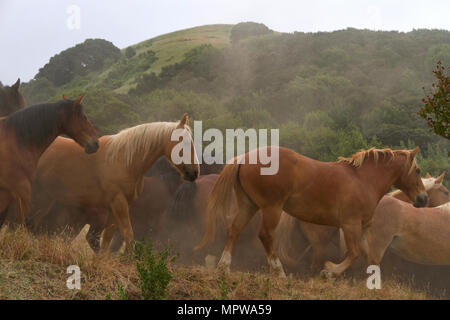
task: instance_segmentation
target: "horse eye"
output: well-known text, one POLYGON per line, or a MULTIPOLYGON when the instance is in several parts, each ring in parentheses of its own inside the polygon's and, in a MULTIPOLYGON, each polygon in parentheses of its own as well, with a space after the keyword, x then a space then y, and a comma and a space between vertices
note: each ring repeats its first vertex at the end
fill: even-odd
POLYGON ((416 170, 417 174, 420 174, 420 169, 418 167, 416 170))

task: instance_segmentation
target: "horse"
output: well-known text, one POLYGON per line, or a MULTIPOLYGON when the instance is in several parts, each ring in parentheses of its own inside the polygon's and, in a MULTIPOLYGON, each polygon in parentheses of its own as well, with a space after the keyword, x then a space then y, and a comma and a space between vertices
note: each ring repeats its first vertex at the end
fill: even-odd
MULTIPOLYGON (((143 190, 140 195, 130 207, 130 219, 132 226, 135 240, 141 240, 147 237, 158 240, 158 238, 161 233, 163 217, 170 202, 178 187, 182 182, 179 172, 172 166, 165 156, 161 156, 149 170, 145 173, 143 190)), ((100 242, 101 234, 105 228, 106 218, 109 214, 108 210, 100 208, 83 208, 66 206, 56 203, 47 216, 40 220, 39 224, 32 222, 35 227, 31 230, 36 233, 58 234, 62 233, 72 239, 76 237, 87 223, 90 228, 86 234, 86 239, 93 251, 98 253, 100 246, 100 242)), ((123 241, 120 232, 116 231, 111 242, 110 249, 113 252, 119 250, 123 241)), ((200 172, 220 172, 222 165, 212 164, 200 163, 200 172)), ((184 184, 192 184, 191 182, 185 181, 184 184)))
MULTIPOLYGON (((318 271, 325 261, 325 254, 331 251, 329 244, 334 243, 339 249, 339 237, 338 228, 334 227, 314 224, 302 221, 297 221, 289 215, 283 215, 277 230, 278 235, 276 243, 277 250, 282 262, 292 267, 297 266, 302 257, 312 248, 312 260, 310 266, 310 270, 313 274, 318 271), (306 244, 298 257, 293 259, 292 255, 294 250, 298 252, 292 245, 292 237, 299 237, 295 233, 300 233, 304 238, 306 244)), ((439 177, 433 178, 428 174, 422 180, 429 199, 427 206, 434 207, 442 204, 448 201, 448 192, 442 184, 445 173, 442 173, 439 177)), ((387 195, 405 202, 411 203, 408 197, 401 190, 396 190, 387 195)), ((378 217, 374 215, 374 222, 378 217)), ((300 244, 296 242, 297 248, 300 244)))
POLYGON ((16 221, 20 224, 25 224, 25 219, 28 214, 31 203, 31 185, 35 175, 39 159, 52 142, 61 134, 66 134, 76 141, 71 140, 78 151, 83 152, 79 146, 83 147, 86 154, 91 154, 97 152, 99 146, 97 132, 86 117, 81 104, 83 95, 74 100, 65 99, 57 102, 34 105, 15 112, 4 118, 0 119, 0 157, 1 161, 0 172, 0 227, 2 226, 10 205, 14 202, 16 209, 16 221))
MULTIPOLYGON (((384 197, 380 202, 376 209, 374 222, 368 231, 373 241, 361 247, 365 255, 369 251, 377 261, 381 261, 387 249, 390 248, 395 254, 408 261, 420 264, 431 265, 450 265, 450 251, 448 245, 450 241, 450 202, 434 208, 416 208, 410 204, 401 201, 392 197, 384 197)), ((450 201, 450 197, 447 190, 447 200, 450 201)))
POLYGON ((7 86, 1 87, 0 85, 0 117, 4 117, 12 113, 25 107, 26 106, 26 102, 25 98, 19 90, 20 84, 20 79, 18 79, 15 84, 11 86, 7 86))
MULTIPOLYGON (((107 209, 97 208, 82 208, 69 206, 56 202, 47 215, 40 220, 39 224, 35 221, 35 217, 30 217, 29 222, 34 227, 30 230, 36 234, 40 234, 45 233, 50 235, 57 234, 63 234, 70 239, 74 239, 81 231, 85 225, 89 224, 89 229, 86 235, 86 239, 91 248, 94 252, 98 252, 100 248, 100 240, 101 234, 104 229, 109 212, 107 209)), ((163 212, 157 209, 166 208, 168 200, 182 181, 178 172, 170 163, 165 156, 161 156, 155 163, 145 174, 144 181, 144 186, 142 192, 135 202, 130 208, 130 217, 136 240, 143 238, 142 226, 137 225, 134 220, 134 216, 143 216, 148 213, 150 220, 162 217, 163 212)), ((110 247, 113 252, 121 247, 122 240, 117 230, 110 247), (121 242, 117 243, 117 235, 119 236, 121 242)), ((144 225, 148 226, 150 221, 145 221, 144 225)), ((150 228, 155 231, 159 228, 150 228)))
POLYGON ((227 231, 227 241, 218 265, 220 269, 229 271, 234 243, 241 232, 259 208, 262 212, 262 222, 259 237, 264 247, 271 271, 275 272, 281 277, 286 277, 283 268, 273 246, 273 235, 283 211, 301 220, 313 223, 339 227, 343 229, 346 243, 349 250, 343 262, 337 265, 327 261, 321 275, 328 277, 340 276, 360 255, 360 243, 371 223, 375 208, 379 200, 393 185, 404 191, 417 207, 424 207, 428 200, 415 159, 419 147, 412 150, 371 149, 358 152, 350 158, 340 158, 338 162, 322 162, 308 158, 286 148, 270 146, 258 149, 232 159, 225 167, 216 182, 208 200, 208 210, 209 214, 208 228, 202 240, 195 248, 199 249, 214 237, 217 212, 228 214, 234 190, 238 205, 238 211, 234 217, 233 222, 227 231), (278 154, 279 169, 274 175, 261 175, 260 170, 267 166, 260 163, 250 164, 249 159, 258 159, 257 154, 267 154, 278 154))
MULTIPOLYGON (((204 158, 200 166, 200 171, 201 175, 194 181, 183 181, 179 178, 179 174, 175 171, 164 156, 148 172, 148 176, 157 178, 154 183, 149 181, 141 194, 133 204, 130 210, 130 217, 135 233, 135 240, 142 240, 148 237, 164 242, 167 240, 168 228, 173 230, 174 226, 179 225, 181 221, 186 220, 179 216, 180 220, 168 222, 166 217, 168 208, 172 207, 174 202, 179 203, 177 200, 185 190, 190 190, 190 186, 204 185, 205 182, 211 180, 203 178, 210 176, 219 176, 216 173, 220 172, 223 166, 222 164, 209 164, 205 163, 204 158), (156 170, 156 174, 151 172, 156 170)), ((119 232, 116 232, 111 243, 111 251, 117 251, 121 246, 123 240, 119 232)), ((183 204, 188 208, 191 202, 187 202, 183 204)), ((99 237, 102 229, 98 229, 99 233, 96 235, 99 237)), ((209 193, 209 190, 204 191, 209 193)))
POLYGON ((156 122, 143 124, 123 130, 116 135, 104 136, 99 139, 100 151, 91 157, 87 157, 78 150, 70 140, 63 138, 58 138, 43 155, 39 164, 33 189, 37 195, 33 200, 33 206, 35 214, 33 227, 39 226, 40 220, 48 214, 55 202, 71 207, 105 209, 109 211, 100 248, 101 253, 107 252, 112 238, 117 227, 118 227, 128 250, 134 237, 129 215, 129 207, 142 191, 144 184, 144 174, 155 162, 158 158, 164 155, 185 179, 192 181, 196 179, 199 173, 199 167, 189 125, 188 117, 185 113, 179 122, 156 122), (187 144, 191 148, 185 151, 183 147, 178 154, 183 153, 181 161, 172 161, 172 152, 187 144), (182 134, 174 140, 173 135, 182 134))

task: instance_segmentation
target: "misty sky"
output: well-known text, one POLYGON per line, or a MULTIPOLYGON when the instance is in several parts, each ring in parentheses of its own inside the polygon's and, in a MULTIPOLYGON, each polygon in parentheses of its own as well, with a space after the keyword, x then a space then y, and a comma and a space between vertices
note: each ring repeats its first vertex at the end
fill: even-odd
POLYGON ((450 1, 446 0, 371 1, 367 0, 290 0, 158 0, 130 0, 124 1, 102 0, 0 0, 0 81, 6 84, 11 84, 19 77, 24 81, 30 80, 51 56, 88 38, 102 38, 110 41, 120 48, 169 32, 200 25, 221 23, 232 24, 245 21, 251 21, 263 23, 273 30, 284 32, 302 31, 307 32, 340 30, 351 27, 375 30, 391 30, 408 31, 421 28, 450 30, 450 1), (67 11, 71 5, 77 5, 80 9, 80 29, 69 29, 67 22, 70 15, 67 11))

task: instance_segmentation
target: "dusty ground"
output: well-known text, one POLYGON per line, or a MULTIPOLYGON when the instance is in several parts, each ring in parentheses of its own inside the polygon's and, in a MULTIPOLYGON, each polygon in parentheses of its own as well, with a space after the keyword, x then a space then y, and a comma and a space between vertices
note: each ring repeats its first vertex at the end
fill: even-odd
MULTIPOLYGON (((23 230, 9 231, 4 228, 0 233, 0 299, 119 299, 117 288, 119 283, 129 292, 131 298, 138 296, 138 280, 135 263, 131 258, 123 255, 115 255, 107 257, 94 256, 81 236, 71 244, 62 237, 33 237, 23 230), (82 275, 81 290, 69 290, 66 286, 66 281, 69 276, 65 269, 72 264, 80 265, 82 275)), ((264 272, 233 272, 229 275, 218 274, 204 266, 183 266, 171 265, 170 269, 174 274, 169 286, 169 299, 430 299, 435 297, 394 280, 383 280, 381 290, 367 290, 364 279, 345 278, 336 280, 325 280, 318 277, 296 277, 290 276, 286 279, 275 278, 264 272)))

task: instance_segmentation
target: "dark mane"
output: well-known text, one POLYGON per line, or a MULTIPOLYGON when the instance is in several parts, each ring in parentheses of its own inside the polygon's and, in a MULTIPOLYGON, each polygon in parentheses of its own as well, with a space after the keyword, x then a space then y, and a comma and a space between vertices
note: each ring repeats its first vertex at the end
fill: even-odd
POLYGON ((18 143, 27 146, 41 146, 48 143, 49 138, 54 137, 58 131, 58 108, 70 108, 72 101, 68 100, 63 101, 34 105, 20 110, 13 113, 4 119, 4 130, 15 132, 18 143))

